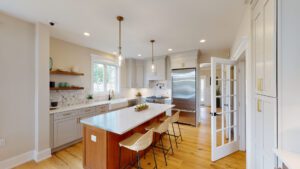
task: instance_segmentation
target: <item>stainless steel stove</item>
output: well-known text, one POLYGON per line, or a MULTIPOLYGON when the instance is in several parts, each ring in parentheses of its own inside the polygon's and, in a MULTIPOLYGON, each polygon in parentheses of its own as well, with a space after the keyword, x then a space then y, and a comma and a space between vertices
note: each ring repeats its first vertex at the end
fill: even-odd
POLYGON ((156 103, 165 104, 166 103, 166 99, 169 99, 169 97, 165 97, 161 96, 163 97, 151 96, 150 97, 146 97, 146 102, 149 103, 156 103))

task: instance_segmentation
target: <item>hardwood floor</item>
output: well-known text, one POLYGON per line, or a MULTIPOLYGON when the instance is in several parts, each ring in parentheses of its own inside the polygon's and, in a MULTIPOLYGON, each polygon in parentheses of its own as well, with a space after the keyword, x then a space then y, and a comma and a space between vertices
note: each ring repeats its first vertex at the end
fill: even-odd
MULTIPOLYGON (((181 125, 183 136, 183 142, 178 145, 178 149, 176 148, 174 140, 173 140, 174 155, 168 155, 168 166, 165 166, 163 156, 160 150, 156 149, 155 152, 157 159, 159 169, 246 169, 245 152, 237 152, 231 155, 216 162, 211 162, 210 159, 211 154, 210 151, 210 118, 208 109, 202 109, 201 114, 201 125, 197 128, 189 126, 185 126, 181 125)), ((51 158, 38 163, 33 162, 29 162, 16 168, 17 169, 82 169, 82 142, 75 145, 53 154, 51 158)), ((142 159, 142 167, 145 169, 152 169, 154 165, 153 157, 151 152, 146 154, 146 159, 142 159)), ((167 141, 167 137, 165 137, 165 145, 169 145, 167 141)))

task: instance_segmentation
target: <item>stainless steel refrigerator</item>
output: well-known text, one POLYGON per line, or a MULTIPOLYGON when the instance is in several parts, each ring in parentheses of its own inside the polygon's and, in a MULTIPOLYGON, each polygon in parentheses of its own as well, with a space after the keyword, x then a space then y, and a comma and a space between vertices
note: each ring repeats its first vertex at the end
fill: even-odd
POLYGON ((179 122, 196 126, 196 69, 194 68, 185 68, 183 69, 173 69, 171 74, 172 78, 172 104, 174 104, 176 109, 180 109, 181 110, 179 122))

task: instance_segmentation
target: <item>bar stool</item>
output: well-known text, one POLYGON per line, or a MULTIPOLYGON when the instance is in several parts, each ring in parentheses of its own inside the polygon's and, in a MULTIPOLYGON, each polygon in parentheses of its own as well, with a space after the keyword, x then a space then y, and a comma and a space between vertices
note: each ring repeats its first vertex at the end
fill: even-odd
POLYGON ((168 118, 171 118, 171 122, 173 131, 173 134, 169 134, 175 138, 176 147, 178 148, 178 144, 177 140, 178 140, 180 136, 182 142, 182 139, 183 141, 180 127, 178 120, 179 121, 180 110, 178 109, 177 108, 177 112, 173 115, 170 117, 166 116, 160 119, 160 121, 163 121, 168 118), (174 123, 177 123, 179 132, 179 135, 176 135, 176 133, 174 127, 174 123))
MULTIPOLYGON (((153 132, 159 134, 159 141, 161 146, 156 146, 156 142, 155 144, 154 146, 157 148, 161 149, 164 155, 165 164, 167 167, 167 163, 166 156, 169 152, 171 149, 172 153, 173 154, 174 154, 172 145, 170 135, 168 129, 168 127, 171 122, 171 118, 167 118, 164 122, 160 123, 156 123, 156 122, 153 123, 149 126, 144 129, 148 130, 153 129, 153 132), (169 140, 170 146, 169 148, 165 148, 162 140, 163 136, 163 134, 167 134, 169 136, 169 140)), ((156 141, 156 137, 155 136, 155 141, 156 141)))
POLYGON ((138 165, 138 169, 141 169, 140 158, 139 152, 144 150, 151 146, 154 158, 155 166, 154 168, 157 169, 157 164, 154 149, 151 145, 153 141, 153 129, 150 129, 147 133, 143 134, 137 133, 134 134, 128 138, 124 140, 119 143, 119 168, 121 168, 121 153, 122 147, 126 148, 132 151, 134 151, 138 154, 136 156, 138 165))

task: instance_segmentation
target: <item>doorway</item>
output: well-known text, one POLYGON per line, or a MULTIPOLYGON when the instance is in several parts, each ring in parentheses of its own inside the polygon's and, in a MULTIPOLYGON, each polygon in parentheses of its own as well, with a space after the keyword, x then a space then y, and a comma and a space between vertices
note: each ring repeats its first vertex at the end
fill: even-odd
MULTIPOLYGON (((246 151, 246 72, 246 57, 245 52, 241 54, 238 60, 222 59, 220 63, 224 60, 224 64, 220 64, 214 67, 215 71, 215 78, 212 79, 211 70, 212 68, 210 63, 200 64, 200 117, 199 121, 203 124, 213 124, 213 119, 210 123, 211 118, 212 119, 210 114, 212 110, 212 106, 215 106, 214 112, 219 113, 221 116, 216 117, 215 121, 216 127, 216 133, 222 131, 220 128, 221 124, 223 125, 224 131, 221 138, 217 133, 215 138, 216 142, 215 154, 217 150, 218 158, 214 158, 213 162, 214 161, 230 154, 237 151, 246 151), (212 105, 211 101, 213 91, 216 97, 214 105, 212 105), (223 91, 224 96, 221 101, 220 97, 223 91), (230 112, 231 117, 227 117, 229 114, 225 112, 230 112), (211 90, 212 85, 215 91, 211 90), (224 80, 224 83, 221 83, 222 79, 224 80), (222 118, 222 112, 224 113, 223 118, 222 118), (229 66, 225 66, 227 62, 229 66), (229 88, 225 87, 229 84, 229 88), (231 108, 227 108, 229 104, 231 108), (235 123, 233 119, 237 119, 235 123), (229 96, 227 99, 227 94, 229 96), (225 148, 220 148, 223 146, 225 148), (235 86, 235 89, 232 87, 235 86)), ((210 129, 212 134, 213 125, 210 129)))

